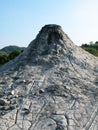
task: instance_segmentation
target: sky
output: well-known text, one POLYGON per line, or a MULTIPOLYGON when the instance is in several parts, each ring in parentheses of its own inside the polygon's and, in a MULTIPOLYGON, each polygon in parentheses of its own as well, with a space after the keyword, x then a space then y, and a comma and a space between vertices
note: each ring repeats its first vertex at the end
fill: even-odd
POLYGON ((84 43, 88 43, 92 41, 94 42, 98 41, 98 0, 0 0, 0 48, 2 48, 9 45, 16 45, 22 47, 27 47, 32 40, 34 39, 42 27, 47 24, 56 24, 61 25, 63 30, 71 39, 76 45, 80 45, 84 43))

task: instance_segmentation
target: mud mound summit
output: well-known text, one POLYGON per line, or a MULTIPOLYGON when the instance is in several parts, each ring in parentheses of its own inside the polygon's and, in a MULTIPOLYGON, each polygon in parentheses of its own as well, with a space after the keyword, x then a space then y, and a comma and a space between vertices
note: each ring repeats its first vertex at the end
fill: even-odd
POLYGON ((0 68, 0 130, 98 130, 98 58, 90 54, 74 44, 67 35, 62 30, 61 26, 57 25, 45 25, 36 37, 22 53, 18 57, 4 65, 4 66, 0 68))

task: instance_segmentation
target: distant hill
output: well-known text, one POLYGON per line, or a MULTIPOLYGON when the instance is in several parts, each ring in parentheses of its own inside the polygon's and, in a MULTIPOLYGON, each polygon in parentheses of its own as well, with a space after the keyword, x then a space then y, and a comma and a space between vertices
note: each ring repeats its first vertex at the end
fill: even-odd
POLYGON ((26 48, 24 47, 12 46, 7 46, 1 49, 0 50, 1 53, 4 53, 9 54, 15 51, 21 52, 22 51, 26 48))
POLYGON ((21 52, 22 54, 22 52, 25 48, 25 47, 11 46, 7 46, 3 48, 0 50, 0 66, 1 66, 7 62, 13 59, 19 55, 21 52))

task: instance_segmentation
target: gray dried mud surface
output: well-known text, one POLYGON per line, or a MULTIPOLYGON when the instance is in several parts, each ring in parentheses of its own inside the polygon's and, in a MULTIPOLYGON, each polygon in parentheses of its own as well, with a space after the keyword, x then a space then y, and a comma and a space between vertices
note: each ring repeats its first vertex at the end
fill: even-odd
POLYGON ((87 52, 76 46, 70 39, 62 30, 60 26, 56 25, 45 25, 41 30, 37 36, 30 44, 21 55, 16 58, 0 68, 0 130, 98 130, 98 58, 93 56, 87 52))

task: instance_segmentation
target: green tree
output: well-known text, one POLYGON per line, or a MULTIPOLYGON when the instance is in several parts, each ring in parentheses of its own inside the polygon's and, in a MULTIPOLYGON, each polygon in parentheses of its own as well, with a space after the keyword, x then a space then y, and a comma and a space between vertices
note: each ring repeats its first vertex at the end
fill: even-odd
POLYGON ((14 52, 10 53, 8 57, 9 57, 9 60, 11 60, 18 56, 21 52, 17 51, 12 51, 14 52))
POLYGON ((4 54, 0 54, 0 66, 9 61, 8 56, 9 55, 4 54))
POLYGON ((83 49, 96 56, 98 56, 98 41, 94 42, 96 43, 90 42, 90 44, 82 44, 82 46, 81 46, 83 49))

